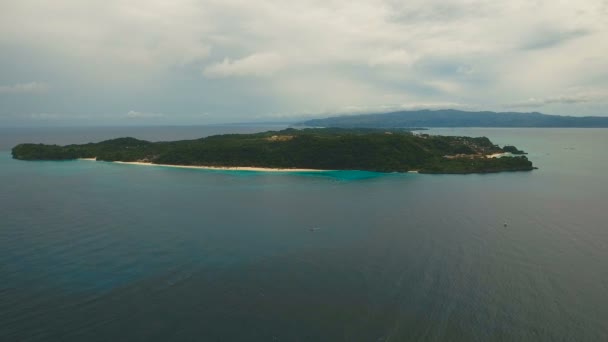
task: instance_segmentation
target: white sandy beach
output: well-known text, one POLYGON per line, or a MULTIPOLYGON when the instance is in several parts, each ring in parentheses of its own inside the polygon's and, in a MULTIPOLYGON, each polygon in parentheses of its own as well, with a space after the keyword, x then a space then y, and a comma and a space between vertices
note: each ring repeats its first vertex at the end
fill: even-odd
POLYGON ((512 156, 512 154, 508 152, 505 152, 501 153, 496 153, 488 155, 485 156, 488 158, 500 158, 506 156, 512 156))
MULTIPOLYGON (((114 161, 114 163, 121 164, 139 165, 148 166, 157 166, 177 168, 197 169, 216 170, 244 171, 272 172, 318 172, 333 171, 331 170, 310 169, 298 168, 273 168, 251 167, 228 167, 206 166, 175 165, 167 164, 158 164, 143 162, 130 162, 114 161)), ((96 158, 80 158, 77 160, 96 161, 96 158)))
MULTIPOLYGON (((177 165, 165 164, 157 164, 145 162, 131 162, 115 161, 112 163, 123 164, 135 165, 152 166, 158 166, 176 168, 197 169, 216 170, 239 171, 273 172, 318 172, 337 171, 335 170, 314 169, 296 168, 273 168, 251 167, 230 167, 208 166, 177 165)), ((97 158, 78 158, 78 160, 87 161, 97 161, 97 158)), ((417 174, 420 172, 417 170, 411 170, 406 173, 412 173, 417 174)))

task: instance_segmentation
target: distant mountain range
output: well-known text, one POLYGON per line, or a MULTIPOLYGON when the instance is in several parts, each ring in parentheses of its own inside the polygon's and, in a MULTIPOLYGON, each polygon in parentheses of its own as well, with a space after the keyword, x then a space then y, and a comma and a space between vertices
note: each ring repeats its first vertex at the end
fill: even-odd
POLYGON ((371 114, 340 116, 305 121, 297 124, 299 126, 323 127, 360 128, 397 128, 420 127, 536 127, 589 128, 608 128, 608 117, 581 117, 550 115, 535 112, 531 113, 481 111, 477 112, 446 109, 448 110, 425 110, 403 111, 380 114, 371 114))

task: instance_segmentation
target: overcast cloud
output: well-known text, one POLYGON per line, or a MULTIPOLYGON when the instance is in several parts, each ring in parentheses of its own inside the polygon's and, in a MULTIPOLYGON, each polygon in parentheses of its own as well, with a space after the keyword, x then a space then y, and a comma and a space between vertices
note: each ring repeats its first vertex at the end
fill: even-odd
POLYGON ((209 123, 296 118, 306 116, 416 108, 461 108, 475 110, 519 110, 574 115, 607 115, 608 73, 608 0, 555 1, 395 0, 359 0, 290 1, 266 0, 132 0, 56 0, 52 1, 0 0, 0 123, 51 121, 55 117, 93 123, 118 123, 126 121, 176 123, 209 123))
POLYGON ((9 94, 30 93, 34 93, 43 92, 47 90, 47 85, 37 82, 29 82, 29 83, 10 85, 6 85, 0 86, 0 94, 9 94))

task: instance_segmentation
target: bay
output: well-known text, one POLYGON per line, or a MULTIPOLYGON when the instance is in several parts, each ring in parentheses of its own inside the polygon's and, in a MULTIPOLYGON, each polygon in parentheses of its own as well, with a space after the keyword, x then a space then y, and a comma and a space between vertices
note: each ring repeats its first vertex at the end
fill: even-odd
POLYGON ((68 128, 0 129, 0 340, 5 341, 383 341, 419 340, 424 341, 557 341, 561 340, 600 341, 608 339, 608 237, 606 203, 608 199, 608 157, 608 129, 431 129, 432 134, 486 136, 498 144, 512 144, 528 152, 538 171, 476 175, 383 174, 367 172, 287 173, 177 169, 84 161, 34 162, 12 160, 8 149, 18 142, 81 143, 128 135, 149 140, 189 139, 219 133, 264 131, 282 126, 202 126, 196 127, 68 128))

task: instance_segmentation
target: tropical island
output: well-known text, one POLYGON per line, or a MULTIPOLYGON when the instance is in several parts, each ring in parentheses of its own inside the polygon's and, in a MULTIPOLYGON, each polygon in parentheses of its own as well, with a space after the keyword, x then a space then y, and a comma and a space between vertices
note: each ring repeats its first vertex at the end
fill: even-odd
POLYGON ((445 174, 487 173, 509 171, 529 171, 535 169, 527 157, 513 155, 524 153, 513 146, 498 147, 485 137, 437 136, 425 134, 417 134, 407 130, 349 129, 334 128, 318 129, 289 129, 251 134, 231 134, 211 136, 199 139, 167 142, 151 142, 128 137, 108 140, 96 143, 78 144, 64 146, 41 144, 19 144, 12 149, 13 158, 23 160, 61 160, 92 159, 101 161, 189 167, 226 168, 255 168, 289 170, 356 170, 382 172, 411 172, 445 174))

